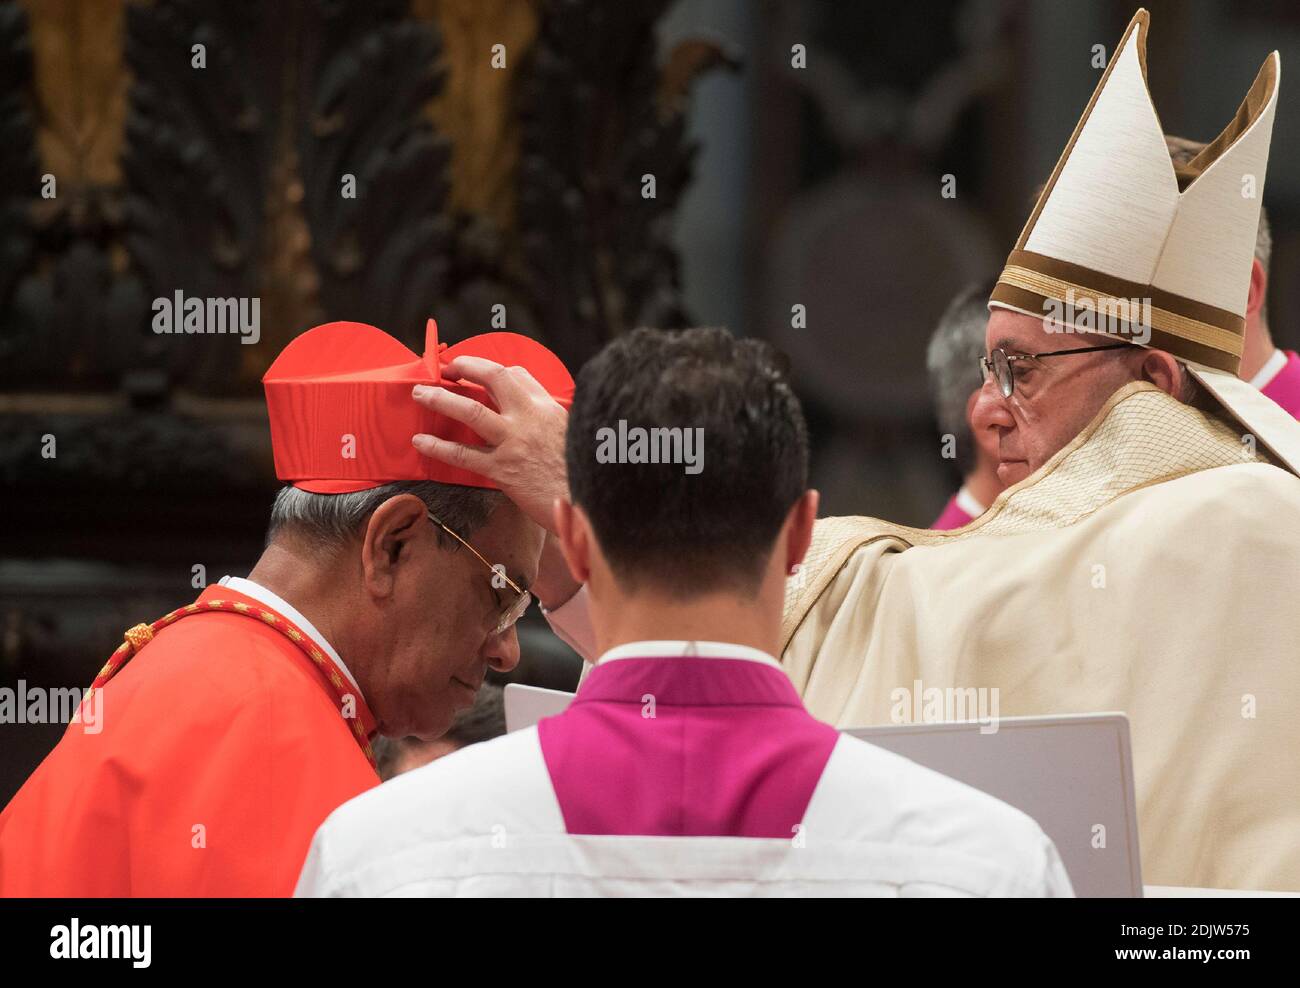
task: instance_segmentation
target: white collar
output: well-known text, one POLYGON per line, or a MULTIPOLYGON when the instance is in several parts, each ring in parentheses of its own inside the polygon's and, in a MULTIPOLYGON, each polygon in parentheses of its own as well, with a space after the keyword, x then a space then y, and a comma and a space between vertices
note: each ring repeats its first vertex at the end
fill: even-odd
POLYGON ((1258 390, 1261 390, 1269 385, 1287 363, 1287 354, 1282 348, 1276 348, 1271 356, 1249 382, 1253 386, 1258 390))
POLYGON ((280 614, 294 624, 329 656, 360 694, 360 687, 337 652, 310 622, 293 606, 266 588, 246 578, 224 576, 218 581, 220 585, 254 599, 280 614))
POLYGON ((781 669, 780 664, 772 655, 751 647, 730 643, 706 641, 662 640, 658 641, 640 641, 623 644, 607 650, 596 660, 597 664, 621 659, 657 657, 678 657, 740 659, 769 665, 781 669))
POLYGON ((973 519, 983 514, 988 509, 976 499, 964 483, 955 496, 955 503, 959 508, 973 519))

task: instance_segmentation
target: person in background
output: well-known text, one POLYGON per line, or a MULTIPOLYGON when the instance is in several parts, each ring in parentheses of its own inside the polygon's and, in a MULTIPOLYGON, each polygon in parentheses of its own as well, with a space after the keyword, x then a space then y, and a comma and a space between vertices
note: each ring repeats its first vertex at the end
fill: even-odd
POLYGON ((950 442, 963 482, 930 528, 937 530, 958 529, 982 514, 1004 487, 997 475, 998 437, 996 431, 972 429, 971 413, 983 382, 979 359, 985 355, 985 330, 988 320, 988 300, 993 288, 993 281, 969 286, 952 299, 935 329, 927 350, 927 365, 937 421, 946 444, 950 442))
POLYGON ((374 744, 378 770, 381 780, 386 781, 465 747, 503 735, 506 731, 502 686, 485 682, 479 690, 473 705, 456 713, 450 729, 439 738, 427 740, 412 736, 395 739, 378 736, 374 744))

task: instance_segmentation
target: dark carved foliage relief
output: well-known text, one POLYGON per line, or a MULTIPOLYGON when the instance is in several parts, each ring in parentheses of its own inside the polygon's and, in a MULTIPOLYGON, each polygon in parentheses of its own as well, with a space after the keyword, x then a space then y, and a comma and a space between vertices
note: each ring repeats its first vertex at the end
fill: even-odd
POLYGON ((229 439, 220 423, 175 403, 177 394, 257 400, 261 371, 291 338, 317 322, 339 319, 371 322, 420 347, 425 317, 437 316, 444 340, 488 330, 492 304, 508 303, 511 329, 537 335, 575 369, 606 340, 636 325, 685 324, 672 236, 673 211, 687 182, 693 149, 684 138, 684 117, 659 104, 655 27, 670 3, 612 4, 591 0, 542 0, 537 40, 524 56, 513 96, 520 151, 512 229, 450 208, 448 181, 451 144, 431 123, 427 105, 444 91, 444 71, 437 25, 413 16, 405 0, 233 3, 222 0, 158 0, 126 6, 121 63, 129 75, 118 184, 75 183, 61 176, 57 199, 41 199, 28 26, 22 5, 0 2, 0 388, 13 392, 107 396, 110 408, 79 424, 65 406, 35 416, 0 410, 0 474, 35 491, 54 484, 174 487, 180 474, 191 487, 238 488, 240 475, 265 474, 265 459, 250 458, 246 434, 229 439), (179 292, 186 298, 260 298, 261 343, 249 347, 228 336, 155 334, 153 301, 179 292), (29 468, 54 422, 63 430, 59 461, 29 468), (343 176, 355 176, 356 198, 343 196, 343 176), (654 176, 655 197, 642 197, 645 175, 654 176), (194 66, 194 45, 203 45, 205 65, 194 66))
POLYGON ((541 31, 523 87, 523 152, 519 191, 520 224, 529 290, 555 349, 577 367, 607 340, 635 326, 677 327, 687 321, 681 302, 677 258, 671 243, 673 211, 688 177, 693 148, 683 140, 684 118, 675 114, 662 119, 656 98, 659 84, 654 27, 670 4, 665 0, 625 5, 591 3, 584 0, 550 0, 544 8, 541 31), (655 198, 642 197, 645 175, 655 176, 655 198))

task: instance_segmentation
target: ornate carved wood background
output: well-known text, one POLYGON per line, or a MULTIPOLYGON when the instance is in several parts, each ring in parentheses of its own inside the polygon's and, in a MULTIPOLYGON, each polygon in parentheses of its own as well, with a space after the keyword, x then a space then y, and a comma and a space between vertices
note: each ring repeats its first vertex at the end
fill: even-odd
POLYGON ((5 540, 0 562, 0 680, 70 686, 89 679, 123 628, 191 598, 190 567, 203 563, 210 579, 248 565, 258 552, 274 482, 259 377, 289 338, 325 320, 372 322, 419 348, 430 314, 447 341, 489 330, 494 305, 505 305, 507 327, 547 342, 574 370, 606 340, 639 323, 673 326, 685 321, 671 231, 673 211, 689 179, 692 148, 684 137, 682 95, 693 76, 719 58, 658 58, 654 34, 667 0, 625 5, 595 0, 0 0, 0 472, 5 488, 5 540), (151 304, 180 290, 189 298, 260 298, 260 343, 245 346, 229 335, 156 335, 151 304), (655 175, 656 198, 641 195, 645 174, 655 175), (356 198, 342 195, 344 175, 355 176, 356 198), (56 457, 41 456, 50 435, 58 442, 56 457), (494 45, 503 45, 504 67, 493 66, 494 45), (194 66, 194 45, 203 45, 205 65, 194 66))
POLYGON ((690 173, 680 107, 663 101, 653 30, 667 2, 615 5, 582 0, 482 2, 443 0, 261 4, 197 0, 7 3, 0 18, 0 69, 5 79, 4 270, 0 290, 5 349, 0 378, 8 389, 121 388, 123 375, 149 370, 160 389, 216 396, 256 395, 259 374, 290 337, 325 318, 361 318, 415 341, 431 312, 451 339, 483 329, 493 303, 506 303, 511 328, 540 337, 575 364, 630 324, 675 324, 683 320, 670 228, 673 209, 690 173), (149 332, 149 302, 178 290, 199 297, 260 297, 264 343, 233 348, 226 339, 172 340, 149 332), (56 199, 39 197, 43 173, 59 182, 56 199), (339 194, 343 174, 356 176, 356 198, 339 194), (641 178, 655 175, 656 199, 641 198, 641 178), (206 67, 191 65, 194 43, 206 46, 206 67), (493 44, 505 45, 505 68, 490 64, 493 44))
POLYGON ((0 466, 19 486, 97 489, 104 481, 169 482, 178 459, 195 486, 235 486, 266 463, 246 437, 231 440, 221 422, 257 423, 260 374, 290 337, 319 322, 342 318, 372 322, 418 346, 426 316, 436 315, 445 340, 488 329, 493 305, 505 305, 508 329, 536 336, 576 367, 607 339, 635 324, 676 325, 684 321, 670 222, 691 164, 677 94, 689 80, 660 71, 653 32, 667 2, 615 5, 588 0, 391 0, 265 4, 196 0, 50 0, 0 4, 0 122, 5 180, 0 185, 0 381, 4 435, 0 466), (260 298, 261 343, 246 347, 225 336, 154 334, 151 304, 180 290, 189 298, 260 298), (107 428, 122 441, 78 442, 78 456, 34 462, 44 428, 24 416, 73 415, 79 437, 107 428), (159 457, 130 456, 145 448, 165 454, 169 469, 154 476, 159 457), (356 198, 340 194, 344 175, 356 176, 356 198), (656 198, 641 197, 644 175, 655 177, 656 198), (504 45, 505 68, 493 68, 492 46, 504 45), (194 44, 205 48, 206 65, 192 65, 194 44))

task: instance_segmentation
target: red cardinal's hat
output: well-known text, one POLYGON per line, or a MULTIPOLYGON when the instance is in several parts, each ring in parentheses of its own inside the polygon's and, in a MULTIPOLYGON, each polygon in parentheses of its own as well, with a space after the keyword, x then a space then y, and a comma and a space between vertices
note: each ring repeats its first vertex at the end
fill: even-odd
POLYGON ((478 356, 508 366, 524 366, 559 404, 570 407, 574 380, 557 356, 537 342, 516 333, 496 332, 474 336, 452 346, 438 343, 436 322, 427 322, 425 352, 422 358, 384 331, 363 323, 335 322, 315 327, 292 340, 263 376, 277 478, 314 493, 348 493, 399 481, 429 481, 490 488, 497 486, 481 475, 425 457, 411 446, 411 436, 421 432, 456 442, 481 446, 482 440, 467 426, 421 407, 411 398, 414 385, 438 385, 492 407, 487 391, 474 383, 443 379, 442 368, 459 356, 478 356))

